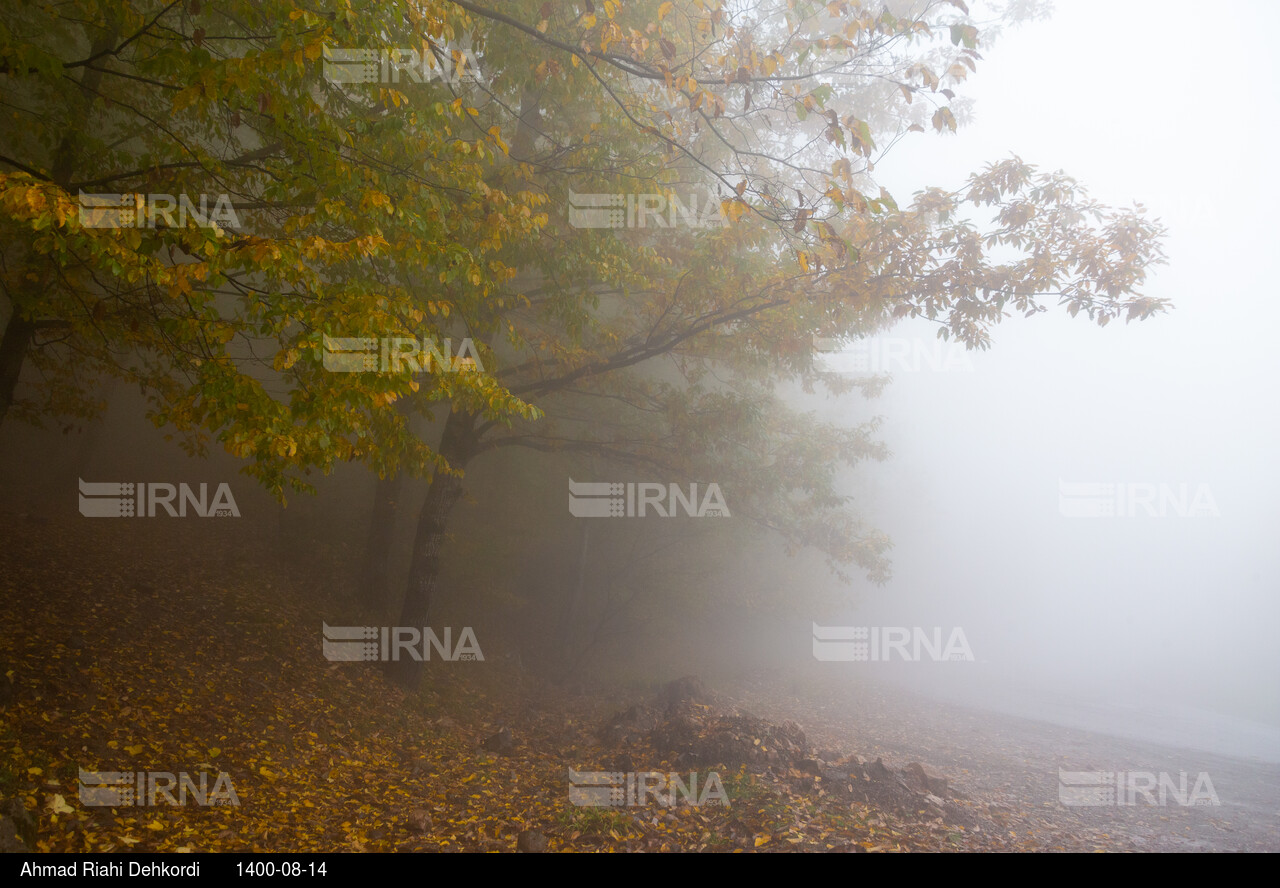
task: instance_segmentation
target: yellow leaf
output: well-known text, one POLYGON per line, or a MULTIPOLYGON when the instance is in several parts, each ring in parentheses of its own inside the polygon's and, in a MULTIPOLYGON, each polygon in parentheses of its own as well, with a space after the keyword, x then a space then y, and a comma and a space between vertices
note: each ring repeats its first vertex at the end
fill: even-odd
POLYGON ((144 751, 145 747, 141 744, 138 744, 130 746, 125 746, 125 750, 131 755, 138 755, 144 751))
POLYGON ((663 2, 659 7, 657 15, 659 22, 666 17, 672 10, 674 6, 673 2, 663 2))
POLYGON ((164 824, 159 820, 154 820, 146 825, 146 829, 154 831, 160 831, 165 828, 164 824))
POLYGON ((73 813, 73 809, 66 802, 63 796, 59 794, 55 794, 49 804, 51 811, 56 814, 68 814, 73 813))
POLYGON ((771 837, 767 835, 759 835, 755 837, 754 843, 754 847, 758 848, 768 843, 771 839, 771 837))

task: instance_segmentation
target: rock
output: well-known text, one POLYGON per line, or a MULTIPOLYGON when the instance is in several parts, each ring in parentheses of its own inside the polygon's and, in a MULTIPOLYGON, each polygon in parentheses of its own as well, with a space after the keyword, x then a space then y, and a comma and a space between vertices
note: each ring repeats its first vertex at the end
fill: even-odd
POLYGON ((649 707, 638 704, 614 714, 609 720, 601 732, 601 738, 607 746, 627 744, 639 739, 659 725, 658 714, 649 707))
POLYGON ((525 853, 542 853, 546 851, 548 846, 548 839, 543 833, 537 830, 525 830, 519 833, 517 840, 517 851, 525 853))
POLYGON ((6 669, 4 664, 0 662, 0 706, 8 706, 16 697, 16 688, 14 682, 7 674, 10 670, 6 669))
POLYGON ((870 763, 865 766, 864 771, 866 778, 873 781, 880 781, 889 779, 893 776, 893 772, 883 763, 882 758, 878 757, 875 761, 870 763))
POLYGON ((24 850, 34 848, 36 839, 36 822, 22 801, 17 798, 10 798, 0 805, 0 818, 8 822, 12 827, 17 837, 25 846, 24 850))
POLYGON ((817 777, 810 775, 800 774, 792 778, 792 785, 798 789, 804 791, 812 791, 816 790, 817 784, 817 777))
POLYGON ((769 765, 785 771, 797 760, 809 757, 807 740, 802 730, 792 722, 787 721, 778 726, 748 715, 714 717, 701 724, 683 715, 678 715, 651 732, 649 739, 655 751, 664 759, 695 764, 736 766, 742 764, 769 765))
POLYGON ((605 763, 607 770, 621 772, 631 772, 637 770, 636 765, 631 755, 625 753, 621 753, 607 760, 605 763))
POLYGON ((6 816, 0 816, 0 853, 28 853, 32 850, 26 846, 20 838, 16 827, 12 819, 6 816))
POLYGON ((508 727, 503 727, 501 730, 485 739, 480 746, 486 750, 509 756, 514 751, 516 746, 513 735, 508 727))
POLYGON ((663 757, 674 759, 693 754, 698 742, 698 727, 691 719, 681 716, 675 716, 653 729, 649 734, 650 743, 663 757))
POLYGON ((708 703, 710 695, 701 680, 694 676, 685 676, 667 683, 659 693, 658 702, 659 707, 666 710, 688 703, 708 703))
POLYGON ((411 832, 422 834, 430 832, 433 822, 429 812, 421 808, 417 808, 410 812, 408 820, 408 826, 411 832))
POLYGON ((911 762, 903 771, 903 775, 909 787, 918 792, 942 797, 946 797, 948 793, 948 783, 946 778, 927 768, 918 762, 911 762))

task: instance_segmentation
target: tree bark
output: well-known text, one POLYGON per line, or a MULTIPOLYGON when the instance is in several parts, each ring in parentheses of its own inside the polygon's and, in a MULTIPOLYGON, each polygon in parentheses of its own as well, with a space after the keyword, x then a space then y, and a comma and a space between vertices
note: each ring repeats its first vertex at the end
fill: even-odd
POLYGON ((372 610, 382 614, 387 610, 390 599, 390 567, 400 502, 404 486, 402 476, 398 474, 379 479, 375 486, 374 506, 365 553, 362 577, 366 605, 372 610))
MULTIPOLYGON (((462 493, 462 481, 458 475, 437 472, 432 479, 418 519, 410 569, 405 596, 397 626, 421 629, 427 625, 433 595, 438 582, 449 515, 462 493)), ((475 437, 475 416, 468 413, 451 413, 445 424, 438 452, 447 459, 453 469, 462 470, 474 454, 475 437)), ((423 670, 422 662, 407 658, 388 663, 389 673, 397 684, 412 689, 420 683, 423 670)))
MULTIPOLYGON (((30 348, 37 325, 35 320, 25 318, 22 313, 21 298, 12 299, 12 312, 0 343, 0 425, 4 422, 13 401, 13 396, 23 364, 30 348)), ((60 188, 66 191, 72 175, 74 138, 79 129, 73 127, 63 135, 53 157, 52 180, 60 188)), ((103 74, 101 70, 85 68, 79 86, 83 99, 81 123, 88 119, 88 112, 95 100, 103 74)), ((109 31, 93 43, 90 51, 93 56, 114 47, 118 28, 113 15, 109 14, 109 31)), ((48 284, 51 273, 46 269, 40 283, 31 289, 38 295, 48 284)))
POLYGON ((566 601, 559 629, 561 657, 562 665, 571 659, 570 651, 574 649, 572 631, 584 593, 586 568, 588 551, 590 520, 581 520, 582 532, 578 568, 575 587, 566 601))
POLYGON ((34 322, 23 317, 20 313, 17 305, 14 305, 12 314, 0 340, 0 425, 3 423, 12 404, 14 393, 36 326, 34 322))

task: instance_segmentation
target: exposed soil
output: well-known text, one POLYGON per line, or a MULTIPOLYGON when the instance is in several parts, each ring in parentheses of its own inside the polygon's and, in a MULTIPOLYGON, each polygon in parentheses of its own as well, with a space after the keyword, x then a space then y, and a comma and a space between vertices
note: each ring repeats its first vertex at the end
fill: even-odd
POLYGON ((1008 832, 1049 847, 1076 848, 1091 839, 1112 850, 1159 851, 1280 851, 1280 765, 1145 743, 925 698, 897 689, 836 685, 805 690, 756 682, 735 689, 763 717, 798 721, 814 745, 852 751, 899 766, 916 759, 945 774, 956 791, 985 805, 1008 832), (1132 793, 1132 805, 1066 806, 1059 799, 1059 771, 1166 772, 1174 783, 1187 772, 1187 799, 1194 795, 1196 775, 1206 771, 1221 805, 1179 805, 1176 793, 1166 792, 1164 805, 1151 804, 1140 794, 1132 793))

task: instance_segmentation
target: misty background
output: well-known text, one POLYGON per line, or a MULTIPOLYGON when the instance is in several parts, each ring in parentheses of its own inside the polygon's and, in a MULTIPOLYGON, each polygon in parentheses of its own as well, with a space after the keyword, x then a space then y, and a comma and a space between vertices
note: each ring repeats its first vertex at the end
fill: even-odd
MULTIPOLYGON (((1238 2, 1214 10, 1219 21, 1248 22, 1229 42, 1203 39, 1204 7, 1180 2, 1152 6, 1071 0, 995 44, 967 86, 975 102, 971 124, 950 137, 905 141, 877 166, 877 176, 899 198, 927 184, 957 186, 968 172, 1013 153, 1047 170, 1064 169, 1105 205, 1143 204, 1168 225, 1167 264, 1154 270, 1149 292, 1174 300, 1174 310, 1147 323, 1098 325, 1054 311, 1026 321, 1016 316, 992 331, 993 349, 921 366, 919 372, 898 372, 876 406, 893 459, 869 472, 876 518, 894 540, 894 579, 887 588, 859 594, 855 620, 862 625, 963 626, 977 663, 901 664, 897 678, 948 697, 1149 739, 1182 741, 1198 747, 1280 761, 1280 649, 1273 634, 1280 623, 1280 559, 1277 554, 1280 429, 1274 385, 1279 377, 1275 207, 1280 191, 1270 169, 1277 137, 1272 116, 1280 85, 1273 43, 1280 7, 1238 2), (1221 517, 1066 518, 1058 513, 1058 480, 1208 486, 1221 517)), ((924 322, 900 325, 889 335, 932 341, 933 328, 924 322)))
MULTIPOLYGON (((1241 23, 1230 41, 1203 40, 1205 10, 1189 3, 1121 4, 1074 0, 991 47, 964 91, 975 103, 959 134, 906 139, 877 164, 876 177, 902 202, 926 184, 958 188, 969 173, 1014 153, 1046 170, 1062 168, 1105 204, 1142 203, 1169 226, 1168 265, 1155 270, 1146 292, 1175 301, 1174 311, 1139 324, 1098 326, 1056 311, 994 328, 993 348, 944 365, 898 372, 879 399, 809 397, 803 406, 855 423, 880 414, 891 460, 861 468, 848 482, 867 520, 893 537, 894 578, 885 586, 839 584, 818 560, 762 543, 747 564, 697 521, 646 529, 640 549, 627 527, 582 527, 565 510, 565 481, 608 478, 600 467, 561 457, 478 462, 467 474, 468 491, 490 493, 462 501, 441 614, 476 626, 487 651, 520 650, 519 634, 535 624, 553 641, 566 634, 563 603, 577 588, 619 590, 619 621, 597 620, 594 643, 578 669, 650 676, 778 674, 900 686, 949 700, 1135 737, 1280 762, 1280 667, 1276 496, 1280 439, 1273 387, 1280 374, 1274 334, 1280 320, 1271 265, 1276 245, 1273 109, 1280 81, 1270 36, 1280 24, 1280 9, 1266 3, 1232 4, 1215 11, 1216 20, 1241 23), (976 662, 817 663, 811 653, 811 624, 963 628, 976 662), (1059 512, 1059 481, 1208 486, 1219 517, 1067 518, 1059 512)), ((368 470, 351 466, 317 482, 320 497, 292 496, 284 513, 216 448, 208 462, 190 460, 144 421, 138 393, 117 385, 105 423, 43 433, 9 424, 0 435, 0 482, 20 510, 74 512, 75 479, 229 482, 243 514, 300 541, 339 545, 356 554, 364 543, 372 493, 368 470)), ((934 346, 930 324, 903 322, 887 335, 934 346)))

